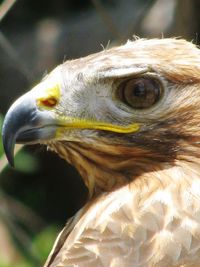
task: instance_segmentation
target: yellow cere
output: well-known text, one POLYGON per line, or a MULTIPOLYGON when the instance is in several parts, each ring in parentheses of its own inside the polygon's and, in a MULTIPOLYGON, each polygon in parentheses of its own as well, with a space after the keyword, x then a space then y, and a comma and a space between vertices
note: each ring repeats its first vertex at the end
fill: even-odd
MULTIPOLYGON (((51 87, 47 87, 42 91, 41 96, 36 99, 38 107, 49 109, 50 109, 56 106, 60 98, 61 93, 60 92, 60 86, 58 83, 51 87)), ((42 87, 41 89, 43 89, 42 87)))
POLYGON ((136 123, 126 126, 117 125, 111 124, 105 122, 91 121, 87 120, 83 120, 68 118, 64 118, 66 119, 60 121, 61 124, 57 131, 57 137, 59 137, 65 129, 90 129, 101 130, 119 133, 130 133, 137 132, 139 129, 140 128, 138 124, 136 123))

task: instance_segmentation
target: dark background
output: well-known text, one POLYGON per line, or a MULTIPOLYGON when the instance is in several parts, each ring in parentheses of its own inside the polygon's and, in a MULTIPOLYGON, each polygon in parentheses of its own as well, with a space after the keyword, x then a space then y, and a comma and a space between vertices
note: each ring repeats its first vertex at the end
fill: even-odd
MULTIPOLYGON (((200 26, 200 2, 193 0, 159 0, 155 1, 127 0, 50 0, 46 1, 24 0, 18 0, 0 21, 0 113, 4 116, 9 107, 15 99, 34 86, 42 77, 56 66, 66 60, 84 56, 94 52, 100 51, 109 44, 113 46, 124 43, 134 35, 144 38, 159 37, 182 37, 197 44, 200 40, 199 34, 200 26)), ((42 256, 36 250, 42 246, 42 242, 51 244, 58 230, 62 228, 68 218, 74 214, 84 203, 87 198, 87 190, 76 170, 51 152, 47 152, 45 147, 36 146, 25 148, 19 154, 15 170, 7 166, 0 175, 0 233, 2 228, 6 235, 0 235, 0 250, 2 244, 8 244, 8 256, 0 266, 11 266, 17 260, 19 266, 38 266, 48 252, 49 246, 42 256), (36 245, 37 249, 32 249, 32 245, 38 237, 39 241, 36 245), (52 226, 55 230, 44 232, 52 226), (26 263, 22 263, 25 258, 26 263)), ((0 1, 1 3, 10 1, 0 1)))

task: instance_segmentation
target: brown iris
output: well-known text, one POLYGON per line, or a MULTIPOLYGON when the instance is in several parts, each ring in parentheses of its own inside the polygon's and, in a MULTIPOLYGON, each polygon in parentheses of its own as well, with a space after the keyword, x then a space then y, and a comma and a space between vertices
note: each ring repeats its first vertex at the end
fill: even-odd
POLYGON ((143 78, 136 78, 122 82, 119 87, 119 96, 122 101, 133 108, 138 109, 144 109, 149 108, 155 104, 160 98, 161 96, 161 92, 160 83, 154 79, 142 77, 143 78))

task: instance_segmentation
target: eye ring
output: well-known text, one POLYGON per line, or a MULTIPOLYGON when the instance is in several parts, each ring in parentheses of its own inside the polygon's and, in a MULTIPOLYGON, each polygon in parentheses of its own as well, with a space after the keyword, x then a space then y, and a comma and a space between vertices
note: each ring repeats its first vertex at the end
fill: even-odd
POLYGON ((135 109, 147 109, 155 105, 160 99, 162 95, 162 87, 160 83, 157 79, 150 77, 138 77, 124 81, 118 86, 118 91, 117 89, 119 99, 128 106, 135 109))

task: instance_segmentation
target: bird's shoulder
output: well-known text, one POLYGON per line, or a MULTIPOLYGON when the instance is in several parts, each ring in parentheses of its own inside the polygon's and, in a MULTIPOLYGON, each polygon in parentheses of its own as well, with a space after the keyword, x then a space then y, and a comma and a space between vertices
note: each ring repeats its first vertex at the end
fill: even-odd
POLYGON ((105 193, 88 204, 75 216, 61 234, 57 244, 57 249, 53 253, 53 259, 50 264, 45 266, 55 267, 60 266, 95 266, 99 267, 110 266, 140 267, 138 266, 181 266, 183 262, 189 262, 200 256, 200 189, 198 194, 197 188, 200 188, 200 183, 197 179, 190 185, 181 181, 181 176, 179 183, 177 177, 182 175, 178 170, 175 178, 177 182, 162 186, 160 182, 154 182, 151 178, 151 185, 145 180, 134 181, 133 186, 130 184, 110 193, 105 193), (195 192, 191 192, 192 187, 195 187, 195 192))

